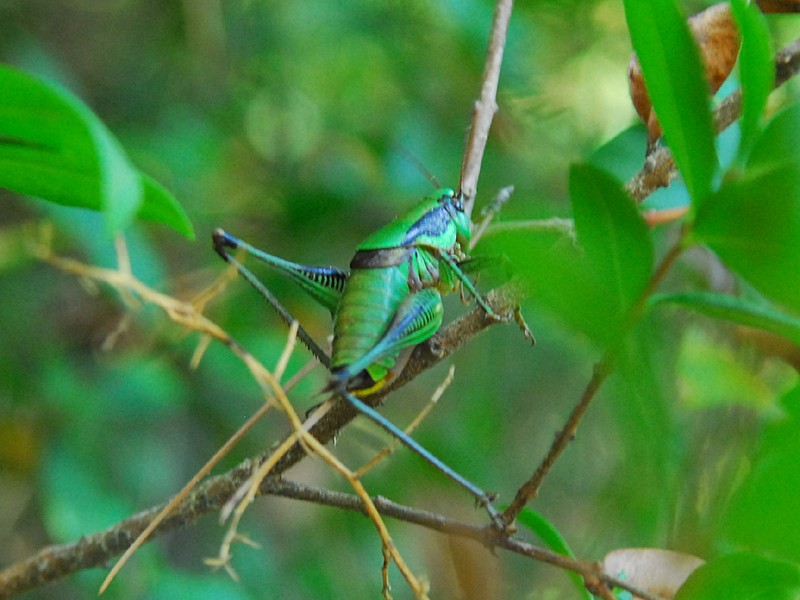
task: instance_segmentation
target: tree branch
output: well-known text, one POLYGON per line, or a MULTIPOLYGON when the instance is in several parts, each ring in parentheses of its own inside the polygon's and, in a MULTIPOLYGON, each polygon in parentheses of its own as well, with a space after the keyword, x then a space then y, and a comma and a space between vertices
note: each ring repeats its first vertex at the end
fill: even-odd
POLYGON ((529 501, 535 498, 542 483, 559 457, 574 438, 584 415, 599 389, 613 370, 610 358, 607 356, 595 365, 592 377, 584 390, 578 403, 573 410, 565 425, 557 435, 547 454, 528 481, 518 489, 514 499, 503 513, 503 519, 508 525, 513 522, 529 501))
MULTIPOLYGON (((85 536, 73 543, 47 547, 27 559, 10 566, 0 572, 0 598, 8 598, 83 569, 100 566, 125 550, 147 526, 163 507, 157 506, 134 515, 103 531, 85 536)), ((224 474, 212 477, 199 484, 170 514, 155 531, 151 538, 177 528, 187 526, 206 514, 220 510, 235 492, 246 482, 271 453, 267 452, 257 457, 248 459, 224 474)), ((394 384, 367 399, 374 407, 390 392, 404 385, 426 370, 436 365, 465 344, 473 336, 497 321, 486 318, 483 309, 478 308, 445 327, 427 342, 416 348, 406 368, 394 384)), ((348 403, 336 402, 310 431, 321 443, 327 443, 348 423, 357 415, 348 403)), ((259 493, 271 493, 279 476, 307 455, 303 446, 297 442, 279 461, 259 488, 259 493)), ((517 294, 510 288, 501 288, 488 294, 486 300, 497 315, 511 315, 518 302, 517 294)))
MULTIPOLYGON (((490 549, 501 548, 579 574, 586 580, 598 580, 609 586, 627 590, 644 600, 662 600, 656 595, 637 588, 606 573, 596 563, 578 560, 526 542, 512 536, 507 536, 490 527, 473 525, 436 513, 399 504, 380 496, 373 499, 375 506, 382 515, 406 522, 416 524, 449 535, 471 539, 490 549)), ((322 505, 364 513, 364 506, 356 495, 330 491, 281 480, 272 483, 269 493, 322 505)))
MULTIPOLYGON (((610 587, 618 587, 646 600, 661 600, 656 596, 637 588, 606 573, 595 563, 574 559, 528 543, 516 538, 503 536, 490 527, 472 525, 437 513, 418 509, 395 503, 383 497, 377 497, 372 500, 381 515, 422 526, 445 534, 471 539, 489 548, 499 548, 578 573, 588 581, 598 580, 610 587)), ((52 572, 55 566, 65 568, 84 562, 83 568, 96 566, 109 545, 117 544, 127 536, 128 542, 132 539, 129 532, 122 532, 115 527, 85 538, 76 543, 49 547, 30 559, 4 571, 3 576, 16 567, 20 576, 25 566, 29 575, 35 574, 29 562, 38 559, 36 566, 52 572)), ((261 484, 262 494, 274 495, 357 512, 366 513, 363 503, 357 495, 326 490, 289 481, 276 477, 270 477, 261 484)), ((46 581, 32 577, 33 585, 25 588, 18 586, 24 580, 21 576, 15 580, 0 576, 0 598, 7 598, 46 581)), ((217 494, 223 489, 207 489, 208 495, 199 489, 194 495, 195 504, 207 503, 213 505, 226 496, 217 494)), ((151 509, 124 521, 132 527, 137 527, 149 521, 158 509, 151 509)), ((219 483, 228 475, 212 478, 219 483)))
MULTIPOLYGON (((533 474, 518 490, 513 500, 503 514, 503 520, 510 525, 516 518, 529 501, 535 498, 542 483, 558 459, 574 438, 585 414, 600 388, 614 370, 618 346, 612 345, 607 349, 599 362, 595 365, 592 376, 562 430, 558 432, 546 455, 533 474)), ((633 326, 644 314, 648 300, 668 273, 683 250, 683 240, 686 233, 685 227, 681 238, 674 244, 661 260, 638 299, 627 311, 627 317, 622 328, 620 339, 624 338, 633 326)))

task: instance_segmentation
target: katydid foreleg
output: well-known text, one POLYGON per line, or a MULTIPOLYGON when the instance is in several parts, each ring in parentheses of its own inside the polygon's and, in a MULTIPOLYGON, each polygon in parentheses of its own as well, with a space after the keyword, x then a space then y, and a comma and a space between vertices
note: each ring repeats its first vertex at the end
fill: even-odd
POLYGON ((495 320, 502 320, 502 318, 495 314, 485 300, 476 289, 469 278, 463 272, 454 258, 446 253, 441 253, 440 257, 460 283, 462 287, 466 289, 475 299, 476 303, 483 309, 488 318, 495 320))
MULTIPOLYGON (((510 279, 512 275, 510 262, 506 256, 485 256, 483 257, 471 257, 455 262, 464 279, 462 280, 462 300, 464 300, 463 291, 464 288, 463 281, 467 281, 474 289, 471 282, 465 274, 474 273, 491 267, 496 268, 501 268, 506 279, 510 279)), ((513 318, 525 337, 533 346, 537 343, 532 332, 522 314, 520 306, 516 306, 513 313, 513 318)), ((498 320, 508 320, 508 317, 501 317, 494 315, 491 317, 498 320)), ((479 296, 475 296, 479 305, 481 305, 482 300, 479 296)), ((458 276, 454 270, 454 275, 458 276)))

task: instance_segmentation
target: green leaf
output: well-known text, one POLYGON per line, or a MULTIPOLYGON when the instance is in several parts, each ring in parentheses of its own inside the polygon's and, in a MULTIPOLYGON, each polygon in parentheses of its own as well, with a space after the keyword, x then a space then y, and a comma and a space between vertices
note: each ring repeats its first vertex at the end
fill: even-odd
POLYGON ((178 202, 175 197, 156 181, 141 172, 140 177, 144 193, 142 205, 137 215, 141 219, 160 223, 166 225, 191 240, 196 239, 193 226, 182 206, 178 202))
POLYGON ((578 165, 571 170, 570 187, 579 246, 562 231, 504 228, 487 235, 482 242, 481 251, 491 255, 506 255, 519 276, 528 284, 531 302, 542 306, 600 345, 605 346, 617 340, 627 312, 645 288, 652 269, 653 255, 649 232, 634 203, 614 178, 597 168, 587 165, 578 165))
MULTIPOLYGON (((518 522, 529 529, 540 538, 547 547, 557 553, 574 558, 574 554, 566 541, 556 527, 542 515, 528 508, 524 508, 517 518, 518 522)), ((575 586, 581 598, 591 600, 591 594, 587 591, 582 577, 572 572, 567 573, 575 586)))
POLYGON ((749 157, 748 168, 767 167, 789 162, 800 162, 800 155, 797 151, 797 144, 800 139, 800 104, 795 104, 785 108, 776 114, 768 124, 761 135, 755 142, 749 157))
POLYGON ((722 521, 722 531, 729 542, 796 562, 800 562, 800 523, 797 518, 797 503, 800 496, 800 465, 797 460, 800 455, 800 421, 794 416, 772 424, 765 434, 765 440, 751 472, 734 494, 724 514, 722 521))
POLYGON ((743 0, 732 0, 731 4, 735 18, 742 36, 742 44, 739 56, 739 68, 742 91, 742 114, 740 119, 741 137, 739 148, 739 159, 742 163, 750 150, 760 128, 763 113, 768 97, 774 86, 775 69, 769 31, 764 17, 755 2, 747 3, 743 0))
POLYGON ((617 316, 622 316, 638 298, 645 288, 652 269, 653 251, 648 229, 634 202, 624 191, 618 182, 604 171, 588 165, 574 165, 570 173, 570 194, 578 240, 583 248, 592 270, 612 299, 617 316))
POLYGON ((683 306, 711 317, 726 320, 743 325, 768 331, 782 336, 796 344, 800 344, 800 319, 784 312, 766 303, 757 303, 744 298, 709 292, 690 292, 678 294, 659 294, 650 298, 649 305, 654 306, 661 304, 674 304, 683 306))
POLYGON ((173 197, 143 176, 130 162, 120 144, 99 119, 74 95, 54 84, 43 82, 25 73, 0 65, 0 186, 16 192, 64 205, 102 211, 111 232, 124 229, 140 211, 147 217, 169 225, 185 235, 193 236, 188 219, 173 197))
POLYGON ((709 197, 697 213, 694 225, 694 237, 714 250, 727 265, 748 281, 765 296, 800 312, 800 286, 797 279, 800 269, 800 161, 793 163, 779 164, 770 168, 749 170, 742 178, 727 181, 718 192, 709 197))
POLYGON ((735 553, 713 560, 695 571, 678 591, 674 600, 728 600, 732 598, 739 600, 795 600, 800 592, 800 570, 796 565, 775 561, 750 553, 735 553))
POLYGON ((687 25, 674 0, 624 0, 625 13, 633 45, 641 65, 650 98, 670 148, 692 198, 698 205, 709 192, 718 162, 714 145, 714 134, 709 106, 708 86, 697 48, 687 25))
POLYGON ((613 326, 606 317, 614 312, 612 301, 603 293, 586 259, 571 237, 563 232, 550 229, 529 230, 521 229, 506 229, 485 235, 481 242, 480 251, 489 256, 504 256, 508 258, 514 271, 528 287, 528 302, 551 313, 572 328, 587 335, 595 342, 601 345, 607 344, 613 326))
POLYGON ((621 132, 598 148, 588 157, 587 162, 607 172, 621 181, 626 181, 635 175, 642 168, 642 148, 647 144, 647 131, 643 124, 639 123, 621 132))

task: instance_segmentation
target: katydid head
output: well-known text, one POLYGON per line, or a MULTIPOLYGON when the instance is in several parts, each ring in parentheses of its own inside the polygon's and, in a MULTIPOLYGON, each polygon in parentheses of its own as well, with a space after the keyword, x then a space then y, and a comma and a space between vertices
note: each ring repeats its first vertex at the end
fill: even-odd
POLYGON ((451 218, 456 229, 456 240, 462 248, 467 248, 471 237, 471 223, 469 217, 464 210, 463 197, 461 192, 455 192, 451 189, 446 189, 441 190, 441 194, 439 201, 446 209, 451 218))

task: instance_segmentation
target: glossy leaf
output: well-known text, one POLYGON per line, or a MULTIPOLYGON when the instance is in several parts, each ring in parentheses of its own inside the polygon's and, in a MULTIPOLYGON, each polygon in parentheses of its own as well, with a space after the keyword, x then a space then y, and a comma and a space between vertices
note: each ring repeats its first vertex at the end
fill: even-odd
POLYGON ((741 138, 739 152, 740 160, 746 156, 759 130, 767 99, 774 86, 775 75, 773 54, 770 42, 770 36, 764 16, 754 2, 747 3, 743 0, 733 0, 731 4, 734 16, 742 35, 742 43, 739 58, 739 65, 742 93, 741 138))
POLYGON ((697 48, 684 18, 674 0, 653 0, 646 2, 638 0, 624 0, 625 13, 633 44, 643 71, 647 90, 669 146, 694 202, 699 204, 710 190, 717 163, 713 139, 714 135, 709 106, 708 87, 697 48))
POLYGON ((612 297, 616 313, 620 315, 628 310, 645 288, 652 269, 653 251, 647 227, 632 199, 624 191, 617 181, 605 172, 588 165, 575 165, 570 172, 570 196, 572 204, 578 241, 584 250, 591 269, 596 275, 605 289, 612 297))
POLYGON ((529 302, 549 312, 573 329, 585 334, 602 346, 607 343, 613 327, 608 318, 615 310, 612 300, 604 293, 596 275, 590 268, 588 262, 572 238, 560 232, 549 230, 545 231, 505 230, 484 237, 479 248, 480 252, 490 256, 499 255, 508 257, 514 272, 527 284, 529 302))
POLYGON ((140 176, 144 194, 142 204, 137 216, 142 219, 160 223, 168 226, 177 232, 190 239, 194 239, 195 235, 193 226, 187 214, 174 196, 156 181, 143 173, 140 176))
POLYGON ((652 268, 652 250, 649 232, 634 203, 614 178, 598 168, 579 164, 572 169, 570 183, 577 241, 565 235, 563 231, 549 230, 503 229, 489 235, 482 241, 480 252, 492 255, 505 255, 510 259, 514 269, 529 285, 531 302, 542 306, 600 345, 612 344, 621 333, 621 325, 628 311, 644 289, 652 268))
POLYGON ((767 125, 761 135, 755 142, 749 157, 748 168, 754 168, 780 164, 788 162, 800 162, 800 155, 797 151, 797 145, 800 138, 800 104, 794 104, 777 113, 767 125))
POLYGON ((696 238, 713 249, 727 265, 748 281, 764 295, 774 301, 800 311, 800 284, 797 277, 800 272, 800 188, 797 184, 800 173, 800 162, 780 165, 767 169, 752 170, 739 179, 727 181, 718 192, 712 195, 697 213, 694 229, 696 238))
POLYGON ((17 70, 0 66, 0 187, 60 204, 102 211, 110 230, 117 231, 125 228, 141 209, 145 217, 167 224, 185 235, 193 235, 188 218, 174 199, 164 189, 157 189, 152 181, 146 181, 130 162, 120 144, 97 117, 78 98, 56 85, 43 82, 17 70))
POLYGON ((696 570, 676 594, 675 600, 728 600, 733 597, 739 600, 795 600, 800 592, 800 569, 796 565, 770 560, 755 554, 745 553, 736 553, 713 560, 696 570))
MULTIPOLYGON (((542 541, 549 549, 569 557, 575 557, 567 542, 555 526, 542 515, 526 507, 522 510, 517 519, 519 523, 527 528, 539 537, 542 541)), ((586 589, 582 577, 572 572, 567 572, 574 585, 580 597, 586 600, 591 600, 592 596, 586 589)))
POLYGON ((722 319, 735 323, 768 331, 784 337, 800 345, 800 318, 785 313, 766 303, 757 303, 744 298, 710 292, 691 292, 689 293, 656 295, 651 298, 649 304, 653 306, 664 304, 675 304, 701 313, 711 317, 722 319))

